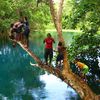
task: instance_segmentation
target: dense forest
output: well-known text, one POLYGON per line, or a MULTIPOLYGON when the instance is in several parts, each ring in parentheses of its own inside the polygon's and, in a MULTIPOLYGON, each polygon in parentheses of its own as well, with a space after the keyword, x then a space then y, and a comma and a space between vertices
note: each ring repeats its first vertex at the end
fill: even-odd
MULTIPOLYGON (((62 29, 67 30, 80 30, 81 32, 74 37, 72 42, 70 46, 67 47, 64 51, 64 55, 65 55, 64 59, 64 64, 65 64, 62 72, 59 72, 60 76, 57 77, 59 77, 67 83, 78 92, 81 98, 85 100, 99 100, 100 98, 95 95, 100 95, 100 16, 100 1, 98 0, 16 0, 0 0, 0 40, 3 44, 7 39, 8 41, 9 34, 10 24, 15 22, 19 20, 21 18, 25 16, 27 16, 30 22, 31 36, 38 35, 34 33, 38 30, 41 39, 41 36, 45 36, 46 30, 55 29, 57 30, 58 36, 58 40, 63 42, 65 48, 67 46, 64 41, 65 41, 62 36, 62 29), (73 62, 75 58, 79 58, 82 62, 86 63, 89 67, 89 73, 87 77, 87 81, 88 80, 86 84, 85 83, 81 86, 81 83, 77 83, 75 84, 76 81, 81 80, 80 78, 75 78, 77 73, 73 75, 76 71, 75 64, 74 66, 73 62), (85 88, 81 87, 83 86, 89 86, 89 89, 85 88), (71 81, 68 79, 72 77, 71 81), (65 72, 69 73, 67 74, 63 73, 65 72), (98 87, 98 90, 94 89, 98 87), (70 76, 71 73, 73 76, 70 76), (77 87, 79 84, 79 88, 77 87), (95 96, 97 97, 92 97, 95 96)), ((40 66, 46 66, 41 64, 40 60, 33 54, 30 55, 34 58, 35 56, 35 59, 40 66)), ((49 66, 47 66, 43 68, 47 70, 47 71, 51 69, 45 68, 49 66)), ((27 50, 25 51, 29 52, 31 51, 27 50)))

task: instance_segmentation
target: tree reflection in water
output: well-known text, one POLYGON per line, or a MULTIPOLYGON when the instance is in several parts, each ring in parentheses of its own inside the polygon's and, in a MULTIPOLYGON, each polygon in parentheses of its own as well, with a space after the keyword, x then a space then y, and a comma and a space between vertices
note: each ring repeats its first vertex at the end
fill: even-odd
MULTIPOLYGON (((7 100, 11 99, 9 100, 68 100, 68 98, 75 98, 71 100, 77 100, 77 94, 69 87, 67 87, 67 85, 59 80, 59 79, 51 75, 44 74, 44 71, 38 68, 34 67, 33 68, 30 64, 30 60, 31 61, 34 63, 35 63, 33 59, 24 51, 18 46, 15 48, 14 49, 10 43, 6 45, 0 47, 0 99, 3 100, 3 99, 7 100), (56 98, 58 99, 55 99, 56 98)), ((39 51, 40 49, 35 45, 34 44, 31 48, 39 55, 40 54, 39 51), (33 47, 35 46, 35 48, 33 47), (37 48, 37 50, 35 49, 37 48)), ((40 55, 41 59, 42 59, 43 55, 40 55)))

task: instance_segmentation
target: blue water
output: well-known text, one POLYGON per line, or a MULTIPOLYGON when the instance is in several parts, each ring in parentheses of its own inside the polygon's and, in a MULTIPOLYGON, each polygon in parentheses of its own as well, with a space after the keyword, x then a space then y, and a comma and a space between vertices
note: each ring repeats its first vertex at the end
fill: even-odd
MULTIPOLYGON (((56 77, 43 71, 42 69, 34 67, 30 65, 30 61, 34 63, 36 62, 19 46, 18 45, 14 48, 12 47, 12 43, 10 42, 4 45, 0 46, 0 100, 79 100, 79 97, 75 91, 66 84, 56 77)), ((32 51, 34 51, 43 61, 43 46, 41 46, 40 40, 39 42, 35 43, 30 43, 30 47, 32 51)))

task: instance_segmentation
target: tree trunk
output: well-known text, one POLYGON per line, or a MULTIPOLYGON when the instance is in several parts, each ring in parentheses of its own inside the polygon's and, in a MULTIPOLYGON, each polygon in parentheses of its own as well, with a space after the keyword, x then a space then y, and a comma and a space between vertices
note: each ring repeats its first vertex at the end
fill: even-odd
POLYGON ((100 94, 99 96, 95 95, 84 81, 82 81, 82 79, 78 76, 71 72, 65 73, 67 74, 62 74, 62 71, 57 68, 51 67, 53 66, 48 66, 43 63, 42 62, 39 58, 39 57, 36 56, 34 52, 32 52, 29 48, 25 48, 20 42, 16 42, 34 59, 35 60, 37 64, 30 64, 33 65, 35 67, 36 66, 41 68, 47 71, 56 76, 66 83, 70 86, 79 94, 82 99, 83 100, 100 100, 100 94))
MULTIPOLYGON (((53 21, 58 34, 58 40, 64 43, 64 40, 62 36, 62 25, 61 20, 62 10, 61 9, 63 8, 59 9, 57 13, 57 9, 54 8, 54 2, 53 1, 55 0, 50 0, 50 4, 49 2, 50 6, 50 9, 53 21)), ((60 1, 62 1, 59 5, 59 8, 62 7, 63 1, 63 0, 60 1)))
MULTIPOLYGON (((64 63, 62 74, 63 78, 64 76, 64 81, 70 85, 75 91, 76 89, 76 91, 80 96, 82 99, 87 100, 96 100, 95 97, 95 95, 84 81, 84 83, 82 83, 82 79, 81 79, 74 74, 72 72, 70 68, 70 65, 68 59, 68 53, 66 49, 65 48, 63 53, 64 55, 63 65, 64 63)), ((64 40, 62 34, 62 26, 61 22, 62 24, 61 20, 62 14, 63 4, 64 0, 59 0, 59 1, 58 7, 60 8, 56 9, 54 7, 54 0, 50 0, 50 9, 53 21, 54 21, 54 24, 56 28, 58 35, 59 42, 60 40, 65 46, 64 40)))

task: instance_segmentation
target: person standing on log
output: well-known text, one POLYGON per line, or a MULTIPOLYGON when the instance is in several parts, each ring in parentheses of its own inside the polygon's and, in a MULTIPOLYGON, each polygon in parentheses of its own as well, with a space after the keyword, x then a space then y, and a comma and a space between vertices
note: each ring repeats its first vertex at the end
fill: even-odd
POLYGON ((63 59, 64 59, 63 52, 63 47, 62 42, 59 41, 57 49, 57 54, 58 52, 56 60, 56 67, 61 68, 62 67, 63 59))
POLYGON ((30 31, 29 24, 27 17, 24 17, 24 23, 23 21, 24 31, 23 33, 24 37, 24 41, 25 47, 27 47, 28 49, 29 45, 29 35, 30 31))
POLYGON ((48 33, 46 38, 44 39, 43 43, 45 43, 45 47, 44 56, 46 65, 48 65, 48 57, 49 59, 49 64, 50 66, 52 61, 53 55, 53 43, 55 43, 55 42, 50 33, 48 33))

